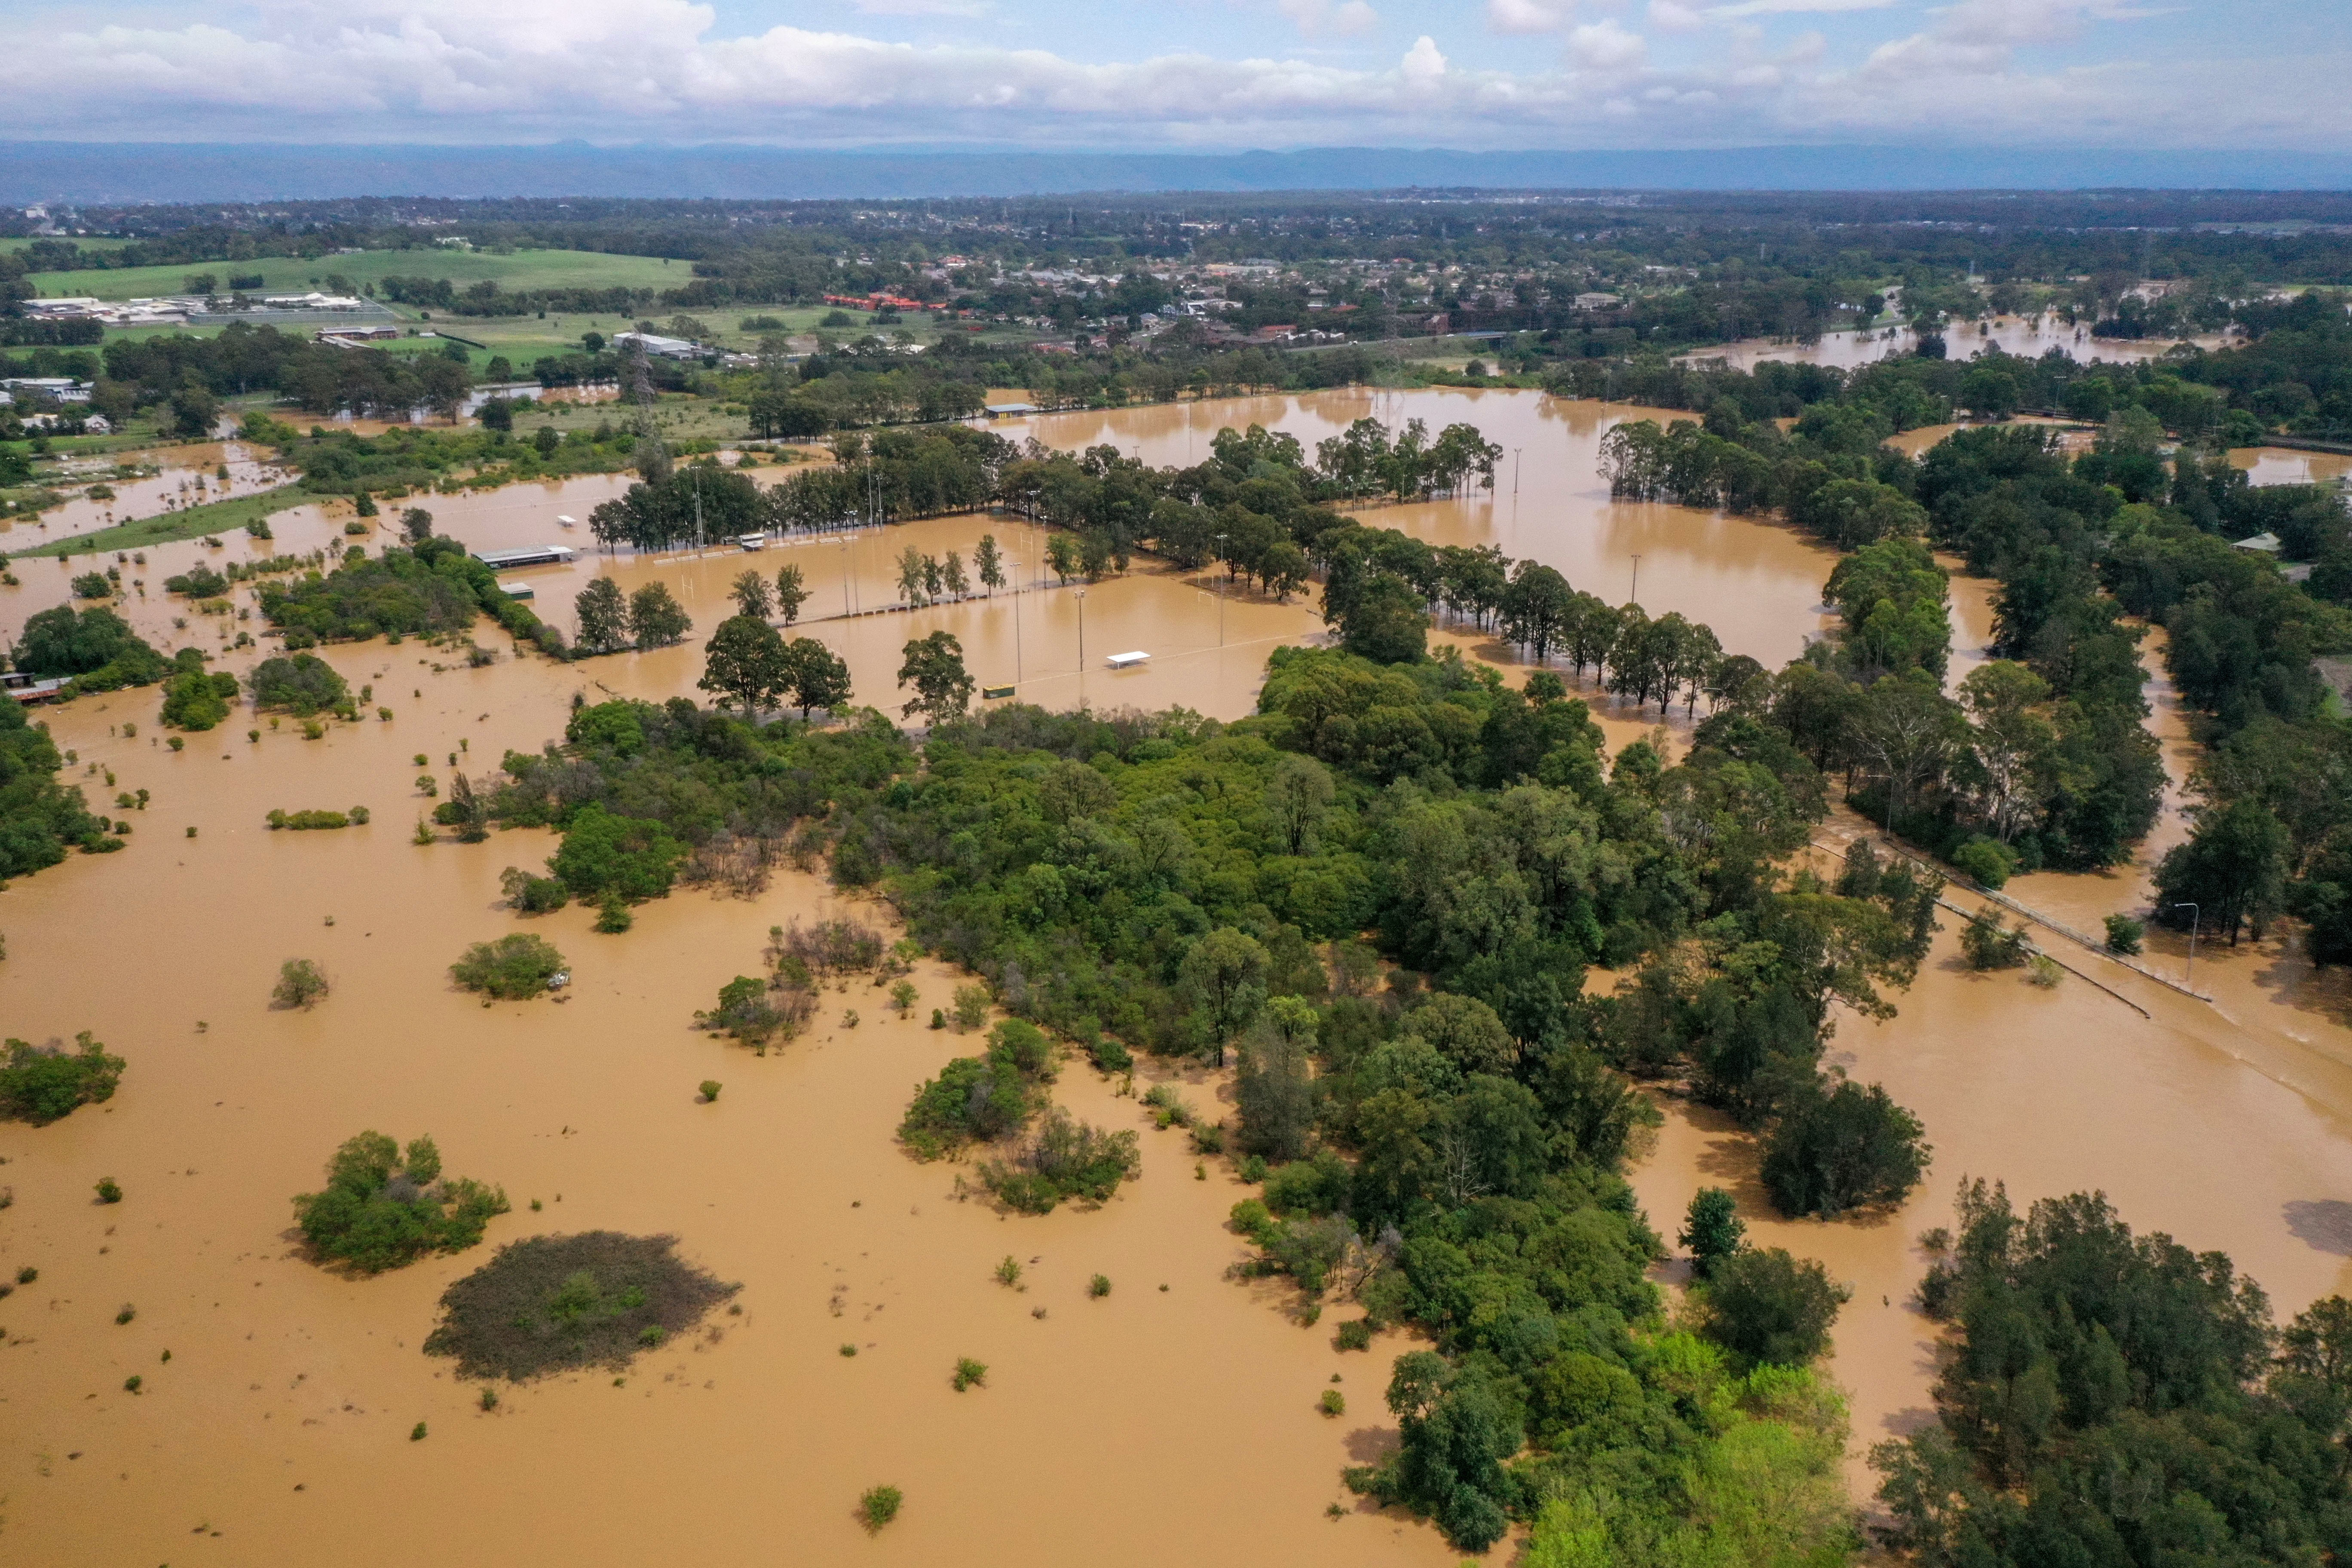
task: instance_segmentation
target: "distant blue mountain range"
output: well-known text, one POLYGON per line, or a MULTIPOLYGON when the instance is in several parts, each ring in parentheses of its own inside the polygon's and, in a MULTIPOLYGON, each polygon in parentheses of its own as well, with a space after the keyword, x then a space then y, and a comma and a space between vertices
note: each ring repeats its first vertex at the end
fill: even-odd
POLYGON ((1160 191, 1244 192, 1446 188, 1573 190, 1983 190, 2143 189, 2352 190, 2352 155, 2326 153, 1792 146, 1698 150, 1477 153, 1440 149, 1337 148, 1223 154, 977 149, 810 151, 735 145, 596 147, 581 142, 529 146, 106 143, 0 142, 0 203, 70 202, 105 204, 328 199, 351 196, 530 197, 887 198, 1160 191))

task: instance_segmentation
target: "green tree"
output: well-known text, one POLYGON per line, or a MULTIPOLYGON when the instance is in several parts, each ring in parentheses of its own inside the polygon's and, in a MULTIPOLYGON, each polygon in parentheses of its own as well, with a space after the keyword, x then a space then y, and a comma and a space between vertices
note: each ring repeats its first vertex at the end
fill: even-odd
POLYGON ((71 1052, 57 1045, 37 1047, 19 1039, 9 1038, 0 1049, 0 1117, 18 1119, 42 1125, 58 1121, 83 1104, 101 1102, 112 1097, 126 1065, 125 1059, 108 1054, 89 1031, 81 1031, 71 1052))
POLYGON ((764 577, 755 570, 747 570, 735 578, 730 587, 730 595, 736 604, 740 616, 764 622, 772 612, 772 603, 769 586, 764 577))
POLYGON ((2234 947, 2242 927, 2250 926, 2256 942, 2284 905, 2289 833, 2273 811, 2259 800, 2241 799, 2201 814, 2189 841, 2168 851, 2156 874, 2159 918, 2175 926, 2191 922, 2190 911, 2177 906, 2192 902, 2200 907, 2195 921, 2208 934, 2224 934, 2234 947))
POLYGON ((905 644, 898 682, 902 689, 911 688, 915 696, 903 706, 902 715, 910 718, 919 713, 932 725, 943 724, 965 715, 976 683, 964 666, 961 643, 950 633, 940 631, 905 644))
POLYGON ((690 618, 666 585, 656 581, 635 590, 629 597, 629 630, 635 647, 648 649, 673 645, 682 640, 693 626, 690 618))
POLYGON ((975 549, 974 563, 979 581, 992 593, 1004 586, 1003 557, 992 533, 983 533, 975 549))
MULTIPOLYGON (((779 699, 793 689, 794 672, 782 638, 764 621, 747 612, 724 620, 707 647, 706 669, 698 683, 698 689, 732 698, 747 719, 754 718, 759 711, 775 706, 779 699)), ((764 579, 748 573, 745 579, 764 587, 764 579)))
POLYGON ((1684 1227, 1678 1239, 1693 1255, 1695 1276, 1703 1280, 1708 1279, 1722 1261, 1741 1250, 1746 1227, 1738 1215, 1736 1200, 1727 1191, 1716 1187, 1703 1187, 1696 1193, 1687 1208, 1684 1227))
POLYGON ((804 584, 803 568, 797 564, 787 564, 778 568, 774 587, 774 595, 777 612, 788 627, 796 623, 802 608, 811 595, 804 584))
POLYGON ((1317 833, 1336 795, 1328 770, 1314 759, 1295 753, 1286 753, 1278 760, 1265 789, 1265 805, 1287 853, 1296 856, 1312 853, 1317 833))
POLYGON ((574 607, 578 627, 576 646, 584 652, 593 654, 610 652, 629 643, 628 609, 622 589, 614 578, 599 575, 583 587, 575 599, 574 607))
POLYGON ((1827 1350, 1830 1331, 1845 1296, 1817 1260, 1795 1258, 1783 1248, 1742 1248, 1717 1261, 1706 1285, 1706 1316, 1709 1334, 1748 1361, 1790 1366, 1806 1366, 1827 1350))
POLYGON ((784 649, 793 702, 799 707, 804 722, 812 710, 822 707, 834 713, 845 709, 852 699, 851 675, 845 661, 814 638, 796 638, 784 649))
POLYGON ((1226 1046, 1246 1029, 1265 1005, 1268 956, 1264 946, 1253 937, 1233 927, 1213 930, 1192 943, 1179 965, 1180 980, 1209 1037, 1213 1065, 1223 1067, 1226 1046))
MULTIPOLYGON (((1240 1121, 1239 1145, 1243 1152, 1278 1163, 1304 1157, 1313 1123, 1315 1100, 1308 1055, 1314 1034, 1296 1035, 1272 1023, 1263 1023, 1250 1031, 1240 1047, 1235 1091, 1240 1121)), ((1305 1014, 1310 1024, 1314 1016, 1310 1007, 1305 1014)))
POLYGON ((1387 573, 1376 573, 1366 582, 1340 619, 1342 644, 1350 652, 1382 664, 1413 664, 1426 658, 1426 605, 1404 581, 1387 573))
POLYGON ((409 507, 403 511, 400 521, 404 536, 410 545, 420 544, 432 535, 433 513, 422 508, 409 507))
POLYGON ((1766 1144, 1759 1174, 1775 1205, 1790 1216, 1817 1214, 1834 1215, 1861 1205, 1898 1203, 1920 1179, 1931 1152, 1917 1118, 1892 1100, 1882 1085, 1859 1086, 1840 1079, 1826 1087, 1820 1081, 1786 1098, 1766 1144))
POLYGON ((344 1142, 329 1163, 326 1189, 293 1199, 298 1225, 317 1254, 370 1274, 409 1264, 433 1251, 457 1252, 479 1242, 488 1219, 509 1210, 504 1192, 465 1178, 444 1179, 438 1151, 429 1137, 417 1137, 403 1152, 393 1138, 370 1130, 344 1142))

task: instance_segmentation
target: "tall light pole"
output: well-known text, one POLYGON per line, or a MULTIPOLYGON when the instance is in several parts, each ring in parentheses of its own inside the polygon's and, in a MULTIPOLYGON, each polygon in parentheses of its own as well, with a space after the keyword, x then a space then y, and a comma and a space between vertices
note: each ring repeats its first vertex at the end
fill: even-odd
POLYGON ((1016 559, 1012 563, 1014 568, 1016 622, 1016 688, 1024 679, 1022 659, 1022 617, 1018 574, 1022 563, 1016 559))
POLYGON ((1632 586, 1630 602, 1638 604, 1638 570, 1641 554, 1635 552, 1632 556, 1633 567, 1632 586))
POLYGON ((2201 910, 2197 903, 2189 902, 2180 902, 2173 904, 2172 908, 2187 907, 2192 909, 2192 931, 2186 973, 2184 978, 2184 985, 2193 984, 2193 963, 2200 926, 2201 922, 2201 910))
POLYGON ((1087 592, 1083 585, 1076 591, 1078 616, 1078 667, 1079 681, 1080 709, 1084 710, 1084 678, 1086 664, 1084 649, 1084 604, 1087 592))
POLYGON ((845 617, 850 616, 850 582, 851 578, 850 542, 846 537, 841 543, 840 548, 844 557, 844 584, 845 617))
MULTIPOLYGON (((1217 577, 1218 603, 1219 647, 1224 646, 1224 628, 1223 610, 1223 576, 1217 577)), ((1223 545, 1228 535, 1223 532, 1214 536, 1219 548, 1219 558, 1222 562, 1223 545)))
POLYGON ((1514 479, 1512 494, 1515 499, 1518 492, 1519 483, 1520 456, 1521 448, 1514 446, 1512 452, 1514 458, 1514 479))

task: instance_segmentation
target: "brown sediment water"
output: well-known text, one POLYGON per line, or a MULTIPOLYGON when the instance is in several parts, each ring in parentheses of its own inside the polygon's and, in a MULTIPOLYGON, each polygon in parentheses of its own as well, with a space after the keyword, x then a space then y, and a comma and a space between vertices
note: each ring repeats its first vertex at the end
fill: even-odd
MULTIPOLYGON (((754 968, 767 926, 844 906, 815 879, 789 873, 751 902, 681 891, 608 938, 577 908, 526 923, 498 905, 498 870, 547 856, 547 834, 414 847, 415 752, 478 775, 558 734, 572 695, 689 696, 733 574, 804 562, 814 617, 891 601, 898 550, 965 551, 985 531, 1027 563, 1036 538, 1018 519, 960 516, 765 551, 608 559, 553 522, 626 486, 623 475, 424 500, 469 546, 569 542, 581 562, 509 574, 559 626, 590 574, 668 582, 698 625, 685 647, 561 665, 524 657, 471 669, 416 640, 320 650, 394 713, 305 741, 240 711, 175 755, 161 743, 152 688, 44 711, 94 801, 151 789, 124 853, 71 860, 0 891, 7 1033, 37 1040, 89 1028, 132 1064, 118 1099, 44 1130, 1 1124, 0 1266, 41 1271, 0 1305, 10 1555, 63 1563, 165 1561, 203 1523, 239 1559, 488 1562, 748 1557, 759 1552, 992 1563, 1451 1561, 1427 1527, 1356 1510, 1337 1478, 1394 1439, 1379 1401, 1394 1341, 1349 1357, 1291 1320, 1282 1292, 1223 1277, 1244 1248, 1222 1225, 1238 1185, 1076 1064, 1056 1095, 1088 1121, 1144 1129, 1145 1177, 1101 1210, 1010 1220, 955 1196, 955 1167, 912 1165, 890 1138, 911 1086, 971 1042, 921 1026, 958 978, 927 965, 913 1021, 899 1022, 869 983, 828 994, 811 1035, 762 1060, 688 1027, 725 979, 754 968), (685 1255, 745 1288, 721 1337, 647 1355, 617 1388, 603 1374, 509 1390, 494 1415, 418 1350, 440 1291, 490 1247, 366 1281, 337 1279, 295 1255, 288 1198, 314 1185, 332 1144, 363 1127, 436 1136, 450 1170, 503 1184, 517 1205, 489 1240, 598 1226, 678 1234, 685 1255), (544 932, 574 962, 573 1000, 484 1007, 445 980, 464 944, 522 928, 544 932), (266 1008, 276 965, 297 955, 322 962, 337 989, 310 1014, 266 1008), (374 822, 341 832, 268 833, 267 810, 361 805, 374 822), (850 1517, 856 1493, 880 1481, 906 1489, 906 1513, 870 1544, 850 1517), (990 1387, 958 1396, 946 1384, 956 1356, 990 1363, 990 1387), (1351 1413, 1327 1422, 1312 1404, 1336 1370, 1351 1413), (1028 1266, 1025 1293, 988 1278, 1008 1252, 1028 1266), (92 1205, 90 1184, 112 1175, 126 1201, 92 1205)), ((1654 1225, 1671 1235, 1697 1184, 1732 1186, 1758 1239, 1822 1258, 1853 1285, 1833 1369, 1854 1396, 1856 1448, 1924 1416, 1932 1328, 1905 1305, 1921 1264, 1913 1236, 1943 1222, 1960 1173, 2004 1177, 2020 1200, 2097 1185, 2137 1225, 2232 1253, 2287 1311, 2350 1282, 2352 1195, 2339 1172, 2352 1095, 2352 991, 2306 967, 2284 940, 2198 952, 2199 1003, 2052 940, 2154 1016, 2070 977, 2053 991, 1963 970, 1948 929, 1890 1023, 1842 1020, 1831 1058, 1919 1111, 1937 1152, 1930 1180, 1896 1215, 1780 1223, 1755 1187, 1750 1141, 1678 1104, 1635 1180, 1654 1225)), ((1522 395, 1410 394, 1381 413, 1527 430, 1513 534, 1507 456, 1496 497, 1365 513, 1425 534, 1602 566, 1609 530, 1653 529, 1679 571, 1643 572, 1643 602, 1713 621, 1728 647, 1776 664, 1802 639, 1832 559, 1772 524, 1610 503, 1591 468, 1603 411, 1522 395)), ((1312 605, 1228 594, 1220 655, 1213 581, 1147 569, 1087 591, 1087 703, 1248 712, 1271 645, 1321 635, 1312 605), (1139 647, 1152 662, 1112 676, 1100 658, 1139 647)), ((1060 708, 1079 702, 1076 587, 804 624, 849 657, 861 700, 892 708, 899 645, 933 628, 955 631, 989 682, 1020 652, 1024 696, 1060 708)), ((1252 419, 1329 434, 1383 394, 1339 394, 1057 416, 1056 445, 1097 433, 1170 461, 1171 447, 1252 419)), ((159 645, 220 639, 159 583, 193 563, 342 546, 344 510, 305 506, 273 519, 277 541, 152 546, 125 613, 159 645)), ((2143 899, 2144 868, 2105 878, 2019 878, 2010 891, 2074 924, 2143 899)), ((69 571, 27 561, 0 596, 0 625, 63 600, 69 571)), ((1988 622, 1981 588, 1955 578, 1955 679, 1988 622)), ((2150 688, 2176 784, 2194 759, 2177 702, 2150 688)), ((1614 749, 1660 722, 1584 690, 1614 749)), ((1503 663, 1492 636, 1449 625, 1436 637, 1503 663)), ((2150 963, 2179 963, 2186 942, 2152 931, 2150 963)), ((2183 831, 2173 801, 2143 863, 2183 831)))
POLYGON ((1075 448, 1107 443, 1147 463, 1185 465, 1208 459, 1217 430, 1253 423, 1296 436, 1312 458, 1316 444, 1368 416, 1394 427, 1419 417, 1434 432, 1449 423, 1468 422, 1503 449, 1493 490, 1427 503, 1365 508, 1359 514, 1367 525, 1392 527, 1439 544, 1495 545, 1511 557, 1538 560, 1613 605, 1637 598, 1654 616, 1672 610, 1713 626, 1725 647, 1778 668, 1826 624, 1817 606, 1836 554, 1780 524, 1678 506, 1613 501, 1598 468, 1601 444, 1610 427, 1630 419, 1693 419, 1690 412, 1559 398, 1526 391, 1349 389, 1171 405, 1108 413, 1066 413, 997 422, 993 428, 1016 438, 1034 434, 1051 447, 1075 448))
POLYGON ((264 460, 258 448, 238 441, 193 443, 120 452, 76 461, 70 472, 73 484, 102 483, 114 491, 113 500, 94 500, 80 491, 36 518, 0 521, 0 551, 45 543, 136 519, 151 519, 175 510, 252 494, 282 481, 285 477, 264 460), (104 476, 118 463, 155 468, 158 473, 140 479, 110 479, 104 476), (225 464, 230 478, 224 482, 216 472, 225 464))
MULTIPOLYGON (((2177 345, 2175 340, 2116 340, 2091 337, 2087 326, 2070 327, 2054 315, 1991 318, 1990 331, 1980 331, 1974 321, 1951 323, 1943 330, 1948 358, 1966 359, 1990 346, 2012 355, 2036 359, 2054 349, 2077 361, 2132 362, 2160 358, 2177 345)), ((1917 337, 1908 327, 1829 332, 1811 342, 1756 338, 1694 351, 1684 357, 1695 361, 1722 359, 1737 369, 1750 369, 1763 361, 1811 363, 1849 369, 1914 352, 1917 337)), ((2194 340, 2208 349, 2221 346, 2219 337, 2194 340)))
POLYGON ((2320 484, 2339 482, 2352 473, 2352 454, 2307 451, 2285 447, 2256 447, 2231 448, 2226 455, 2231 464, 2247 471, 2250 482, 2258 486, 2294 484, 2320 484))
POLYGON ((1354 1510, 1338 1474, 1381 1449, 1386 1354, 1342 1356, 1281 1311, 1282 1292, 1223 1277, 1245 1249, 1222 1225, 1239 1184, 1195 1158, 1089 1068, 1067 1068, 1057 1095, 1088 1121, 1144 1129, 1144 1176, 1102 1210, 1011 1220, 956 1197, 957 1167, 908 1162, 890 1136, 913 1083, 974 1042, 923 1026, 959 977, 927 964, 913 1019, 900 1022, 869 981, 825 995, 817 1027, 764 1059, 690 1029, 690 1011, 757 961, 768 925, 844 907, 818 880, 788 873, 750 902, 686 892, 642 909, 630 934, 601 937, 577 907, 524 924, 497 904, 499 868, 537 865, 553 841, 538 831, 415 847, 414 751, 444 762, 463 739, 472 770, 553 733, 582 671, 532 661, 416 677, 382 643, 329 650, 350 679, 399 686, 396 720, 246 741, 244 715, 176 755, 152 742, 153 692, 86 700, 48 715, 59 742, 153 795, 125 852, 16 880, 0 899, 8 1032, 37 1040, 89 1028, 131 1063, 120 1095, 49 1128, 0 1127, 15 1202, 0 1226, 0 1266, 41 1273, 3 1302, 9 1557, 57 1564, 176 1560, 201 1524, 240 1561, 408 1562, 747 1560, 789 1542, 795 1560, 1083 1562, 1449 1561, 1427 1529, 1354 1510), (489 1239, 599 1227, 678 1234, 685 1255, 744 1288, 719 1335, 645 1355, 619 1387, 604 1373, 508 1390, 494 1415, 419 1348, 442 1289, 488 1258, 490 1246, 366 1281, 339 1279, 297 1256, 288 1199, 315 1186, 333 1143, 363 1127, 436 1137, 453 1171, 503 1184, 516 1205, 489 1239), (570 1001, 485 1005, 449 988, 445 968, 467 943, 520 928, 548 935, 573 963, 570 1001), (266 1007, 277 963, 295 955, 320 961, 335 990, 311 1013, 266 1007), (307 835, 266 830, 268 807, 372 805, 370 826, 307 835), (859 1491, 881 1481, 905 1489, 907 1511, 870 1547, 850 1515, 859 1491), (946 1381, 959 1355, 990 1363, 988 1388, 958 1395, 946 1381), (1313 1405, 1337 1371, 1353 1414, 1328 1421, 1313 1405), (1024 1292, 989 1277, 1007 1253, 1024 1262, 1024 1292), (91 1202, 99 1176, 122 1184, 120 1206, 91 1202))

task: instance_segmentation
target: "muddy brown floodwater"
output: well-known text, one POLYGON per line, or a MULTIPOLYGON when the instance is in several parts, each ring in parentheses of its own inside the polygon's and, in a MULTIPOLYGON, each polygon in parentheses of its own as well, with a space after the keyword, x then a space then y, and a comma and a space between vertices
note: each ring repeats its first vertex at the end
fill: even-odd
POLYGON ((57 484, 101 482, 114 492, 111 500, 95 499, 79 491, 38 518, 0 521, 0 551, 46 543, 138 519, 150 519, 177 509, 251 494, 280 482, 287 477, 263 461, 257 449, 240 441, 192 443, 106 454, 103 458, 78 458, 62 468, 57 484), (158 469, 153 475, 137 479, 105 479, 117 463, 158 469), (217 471, 225 465, 229 477, 222 479, 217 471))
MULTIPOLYGON (((67 1564, 194 1561, 480 1563, 844 1558, 986 1563, 1454 1562, 1427 1527, 1357 1508, 1338 1476, 1394 1441, 1379 1398, 1398 1339, 1348 1357, 1290 1319, 1281 1292, 1224 1278, 1244 1248, 1223 1226, 1239 1187, 1085 1068, 1066 1070, 1057 1094, 1088 1121, 1143 1128, 1144 1177, 1100 1210, 1009 1220, 956 1196, 954 1167, 909 1163, 890 1139, 910 1088, 970 1042, 920 1026, 957 977, 926 967, 914 1022, 898 1021, 870 984, 827 995, 818 1028, 764 1059, 691 1030, 690 1014, 756 960, 769 925, 844 907, 816 879, 788 874, 749 902, 685 892, 642 909, 630 934, 599 937, 578 908, 530 921, 573 961, 572 1001, 487 1006, 448 989, 445 968, 467 943, 520 928, 498 901, 498 871, 549 854, 544 833, 415 847, 414 752, 478 773, 558 734, 572 695, 689 696, 734 574, 803 562, 816 616, 889 602, 898 550, 966 551, 983 531, 1032 563, 1037 541, 1017 519, 970 516, 760 552, 581 563, 515 574, 558 625, 589 575, 669 582, 701 628, 683 647, 561 665, 511 657, 472 669, 416 641, 324 650, 395 714, 305 741, 240 712, 175 755, 160 742, 153 689, 87 699, 43 714, 95 800, 148 788, 129 849, 19 879, 0 895, 5 1032, 37 1040, 89 1029, 131 1063, 118 1098, 44 1130, 0 1124, 0 1266, 41 1273, 0 1303, 0 1560, 67 1564), (579 1375, 508 1391, 494 1415, 418 1350, 440 1292, 490 1247, 360 1282, 328 1275, 295 1254, 288 1198, 315 1185, 332 1145, 362 1128, 437 1138, 451 1170, 502 1184, 516 1204, 488 1241, 601 1226, 677 1234, 685 1255, 745 1288, 716 1336, 646 1355, 625 1380, 579 1375), (336 989, 310 1014, 267 1009, 276 966, 298 955, 322 963, 336 989), (342 832, 269 834, 267 810, 361 804, 375 820, 342 832), (856 1494, 880 1481, 905 1489, 906 1512, 871 1543, 850 1517, 856 1494), (947 1379, 959 1355, 991 1364, 988 1388, 957 1395, 947 1379), (1313 1402, 1337 1371, 1351 1413, 1327 1422, 1313 1402), (989 1278, 1007 1253, 1026 1264, 1025 1292, 989 1278), (90 1201, 100 1176, 123 1184, 120 1206, 90 1201)), ((1839 1327, 1834 1371, 1854 1397, 1856 1451, 1925 1417, 1933 1335, 1910 1305, 1917 1230, 1943 1222, 1961 1173, 2005 1178, 2019 1200, 2102 1186, 2135 1224, 2231 1252, 2287 1312, 2351 1282, 2352 991, 2294 957, 2290 937, 2197 954, 2198 1002, 2047 938, 2152 1016, 2070 975, 2054 992, 1964 971, 1948 929, 1892 1022, 1842 1021, 1832 1058, 1920 1112, 1937 1152, 1930 1181, 1899 1214, 1827 1225, 1772 1219, 1747 1140, 1678 1103, 1635 1180, 1654 1224, 1671 1233, 1696 1185, 1730 1185, 1759 1238, 1823 1258, 1856 1292, 1839 1327)), ((1328 394, 1043 419, 1056 444, 1108 439, 1167 462, 1250 420, 1326 436, 1360 414, 1471 420, 1521 453, 1491 498, 1366 514, 1422 534, 1539 556, 1614 601, 1638 541, 1645 605, 1710 621, 1729 647, 1777 665, 1813 630, 1830 557, 1773 524, 1609 502, 1591 464, 1610 410, 1520 394, 1328 394)), ((1150 570, 1087 590, 1083 700, 1239 715, 1253 707, 1266 648, 1322 635, 1311 605, 1227 596, 1202 582, 1150 570), (1114 677, 1100 658, 1140 647, 1151 664, 1114 677)), ((941 627, 964 639, 975 675, 1057 707, 1081 700, 1075 587, 804 624, 848 654, 861 700, 889 706, 903 640, 941 627)), ((194 562, 341 545, 348 509, 308 507, 274 518, 277 542, 152 547, 125 614, 161 645, 223 639, 159 586, 194 562)), ((625 479, 587 479, 429 501, 443 529, 476 548, 551 540, 625 479)), ((2147 862, 2182 830, 2174 802, 2139 864, 2102 878, 2020 878, 2011 891, 2072 925, 2144 903, 2147 862)), ((27 561, 0 596, 0 630, 64 598, 69 571, 27 561)), ((1982 584, 1955 579, 1955 679, 1990 630, 1982 584)), ((2195 761, 2167 687, 2151 689, 2176 782, 2195 761)), ((1656 721, 1597 704, 1614 746, 1656 721)), ((1498 661, 1509 653, 1468 627, 1440 636, 1498 661)), ((2184 943, 2158 932, 2150 963, 2179 965, 2184 943)), ((1865 829, 1841 813, 1823 842, 1865 829)))
MULTIPOLYGON (((1948 357, 1966 359, 1990 346, 2021 357, 2037 358, 2055 349, 2078 361, 2129 362, 2160 358, 2177 345, 2174 340, 2123 340, 2093 338, 2086 328, 2070 327, 2055 315, 1992 318, 1989 331, 1980 331, 1975 321, 1954 322, 1944 330, 1948 357)), ((1763 360, 1812 363, 1848 369, 1914 351, 1917 339, 1908 327, 1895 326, 1865 331, 1847 331, 1826 333, 1811 343, 1756 338, 1692 352, 1685 357, 1693 361, 1720 358, 1738 369, 1751 369, 1763 360)), ((2219 337, 2194 340, 2207 349, 2221 346, 2219 337)))

